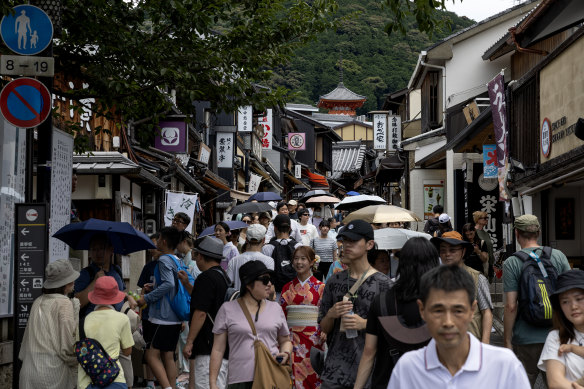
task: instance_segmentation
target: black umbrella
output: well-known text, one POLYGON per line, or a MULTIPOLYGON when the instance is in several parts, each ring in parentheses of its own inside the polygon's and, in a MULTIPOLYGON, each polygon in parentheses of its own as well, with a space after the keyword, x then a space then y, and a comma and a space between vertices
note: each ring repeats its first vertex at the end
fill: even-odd
POLYGON ((229 211, 229 214, 242 214, 253 213, 266 212, 275 209, 267 203, 263 202, 247 202, 238 205, 233 208, 229 211))

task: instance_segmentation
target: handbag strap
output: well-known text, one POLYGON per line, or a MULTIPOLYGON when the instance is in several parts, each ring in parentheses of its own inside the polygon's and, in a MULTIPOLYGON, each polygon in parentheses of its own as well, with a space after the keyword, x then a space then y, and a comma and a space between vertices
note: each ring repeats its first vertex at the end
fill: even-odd
POLYGON ((237 300, 242 309, 243 312, 252 330, 253 335, 257 337, 256 329, 254 324, 253 323, 251 316, 247 307, 243 301, 242 298, 238 298, 237 300))
MULTIPOLYGON (((359 288, 368 277, 378 271, 374 269, 374 268, 370 266, 369 268, 361 277, 350 289, 347 294, 349 297, 355 294, 359 288)), ((347 277, 350 278, 350 275, 348 270, 347 273, 347 277)))

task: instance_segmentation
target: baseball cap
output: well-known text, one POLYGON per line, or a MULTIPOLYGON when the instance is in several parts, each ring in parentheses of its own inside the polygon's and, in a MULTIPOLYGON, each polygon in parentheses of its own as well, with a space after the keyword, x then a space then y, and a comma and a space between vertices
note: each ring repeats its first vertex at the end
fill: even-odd
POLYGON ((279 214, 274 218, 273 223, 275 227, 288 225, 289 227, 291 223, 290 221, 290 217, 287 215, 283 214, 279 214))
POLYGON ((538 219, 535 215, 527 214, 516 218, 514 224, 514 228, 526 232, 538 232, 540 229, 540 225, 538 219))
POLYGON ((373 229, 369 223, 363 220, 354 220, 349 223, 339 232, 337 236, 337 240, 340 240, 345 237, 353 241, 357 241, 364 238, 367 241, 374 240, 374 234, 373 229))
POLYGON ((297 201, 292 199, 290 200, 289 200, 287 204, 295 206, 293 205, 297 205, 297 201))
POLYGON ((253 224, 248 227, 246 234, 246 239, 249 241, 262 241, 265 237, 267 229, 263 225, 259 224, 253 224))
POLYGON ((450 220, 449 214, 443 213, 439 216, 439 223, 448 223, 450 220))

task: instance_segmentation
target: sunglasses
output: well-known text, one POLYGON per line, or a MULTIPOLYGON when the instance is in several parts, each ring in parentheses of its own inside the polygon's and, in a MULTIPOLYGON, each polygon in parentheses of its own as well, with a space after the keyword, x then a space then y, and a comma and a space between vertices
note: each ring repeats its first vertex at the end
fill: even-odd
POLYGON ((266 275, 264 276, 263 276, 256 278, 256 281, 261 281, 266 287, 270 282, 271 284, 272 280, 270 276, 266 275))

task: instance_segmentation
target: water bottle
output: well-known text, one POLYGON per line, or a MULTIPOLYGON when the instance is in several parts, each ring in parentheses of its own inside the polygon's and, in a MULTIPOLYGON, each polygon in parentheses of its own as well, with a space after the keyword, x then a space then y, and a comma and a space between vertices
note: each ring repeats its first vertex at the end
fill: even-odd
MULTIPOLYGON (((345 331, 346 337, 347 339, 351 339, 357 337, 358 335, 358 330, 354 329, 346 329, 345 331)), ((351 310, 348 314, 348 315, 352 315, 354 314, 353 310, 351 310)))

